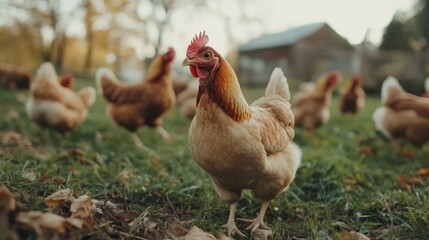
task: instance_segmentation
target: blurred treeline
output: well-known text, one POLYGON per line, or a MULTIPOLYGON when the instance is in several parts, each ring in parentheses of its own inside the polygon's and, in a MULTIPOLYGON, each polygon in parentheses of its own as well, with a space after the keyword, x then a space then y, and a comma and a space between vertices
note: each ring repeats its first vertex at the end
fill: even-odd
POLYGON ((414 12, 409 16, 403 12, 397 12, 385 30, 379 49, 382 50, 396 50, 420 52, 424 51, 428 51, 429 47, 428 45, 429 39, 429 0, 418 0, 414 12))
MULTIPOLYGON (((121 69, 121 65, 126 65, 130 62, 141 64, 143 68, 161 49, 165 33, 171 31, 174 27, 171 20, 173 13, 180 9, 190 9, 195 13, 208 12, 217 13, 226 29, 225 33, 233 43, 231 24, 231 13, 223 13, 219 8, 222 4, 231 3, 239 4, 243 1, 251 5, 253 0, 223 0, 219 1, 199 0, 59 0, 0 0, 0 47, 0 62, 24 66, 30 69, 36 69, 39 64, 44 61, 52 61, 58 70, 71 70, 77 74, 91 75, 97 67, 102 65, 111 67, 117 71, 121 69), (145 46, 142 54, 141 46, 145 46)), ((248 24, 258 20, 250 17, 243 9, 233 15, 235 23, 240 22, 248 24)), ((186 28, 186 24, 180 26, 186 28)))

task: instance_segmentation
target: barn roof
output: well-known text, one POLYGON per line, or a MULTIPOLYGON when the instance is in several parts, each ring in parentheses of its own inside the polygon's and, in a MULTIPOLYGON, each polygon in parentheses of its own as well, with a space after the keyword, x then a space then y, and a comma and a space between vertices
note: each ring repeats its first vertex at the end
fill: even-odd
POLYGON ((302 39, 310 35, 327 24, 324 22, 320 22, 318 23, 314 23, 292 28, 282 32, 273 34, 264 35, 258 38, 250 40, 250 41, 240 46, 239 49, 241 51, 247 51, 261 49, 276 47, 283 46, 287 46, 292 45, 302 39))

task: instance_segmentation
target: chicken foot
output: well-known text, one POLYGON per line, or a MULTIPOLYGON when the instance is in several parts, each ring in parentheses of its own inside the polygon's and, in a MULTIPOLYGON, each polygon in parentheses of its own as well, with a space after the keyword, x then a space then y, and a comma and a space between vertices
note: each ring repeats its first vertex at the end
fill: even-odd
POLYGON ((159 126, 156 128, 158 132, 164 140, 169 141, 171 140, 171 135, 161 126, 159 126))
POLYGON ((132 134, 131 132, 132 137, 137 148, 142 149, 146 151, 150 154, 157 156, 158 156, 156 152, 157 151, 155 151, 148 147, 144 145, 138 136, 137 133, 133 132, 132 134))
POLYGON ((237 234, 242 237, 246 237, 245 236, 237 227, 235 223, 235 215, 237 206, 237 202, 236 202, 232 204, 231 203, 230 212, 228 222, 224 225, 222 227, 226 228, 228 237, 229 236, 233 236, 231 235, 237 234))
POLYGON ((264 222, 264 217, 269 204, 269 201, 263 201, 262 204, 260 211, 258 215, 255 219, 243 219, 239 218, 236 220, 238 220, 251 223, 250 226, 247 227, 246 230, 251 230, 251 233, 255 232, 255 230, 259 228, 267 230, 271 230, 264 222))

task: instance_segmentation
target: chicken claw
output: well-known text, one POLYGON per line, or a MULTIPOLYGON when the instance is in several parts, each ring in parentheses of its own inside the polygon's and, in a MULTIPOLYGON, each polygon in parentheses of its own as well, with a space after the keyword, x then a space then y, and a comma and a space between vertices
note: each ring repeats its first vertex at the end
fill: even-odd
POLYGON ((228 221, 228 223, 221 226, 224 227, 227 231, 227 235, 230 236, 234 236, 232 235, 237 234, 241 237, 246 237, 245 234, 244 234, 237 228, 234 220, 230 221, 228 221))
POLYGON ((231 204, 230 211, 228 222, 224 225, 222 227, 226 228, 228 237, 229 236, 233 236, 231 235, 237 234, 242 237, 246 237, 237 227, 234 220, 237 206, 237 205, 236 201, 235 203, 231 204))
POLYGON ((170 142, 172 138, 170 134, 161 126, 160 126, 156 128, 158 132, 165 141, 170 142))
POLYGON ((159 157, 157 153, 157 152, 146 146, 142 143, 140 139, 136 133, 132 133, 132 137, 135 143, 136 147, 145 151, 154 156, 155 156, 159 157))
POLYGON ((251 233, 254 233, 258 228, 266 230, 271 230, 271 228, 270 228, 264 223, 263 218, 258 217, 254 219, 242 219, 240 218, 236 219, 244 222, 247 222, 252 223, 245 229, 247 230, 251 230, 251 233))
POLYGON ((238 220, 251 223, 246 229, 247 230, 251 230, 251 233, 254 233, 256 229, 260 228, 263 229, 267 230, 271 230, 264 222, 264 217, 269 203, 268 201, 264 201, 262 204, 261 209, 258 215, 255 219, 243 219, 239 218, 236 220, 238 220))

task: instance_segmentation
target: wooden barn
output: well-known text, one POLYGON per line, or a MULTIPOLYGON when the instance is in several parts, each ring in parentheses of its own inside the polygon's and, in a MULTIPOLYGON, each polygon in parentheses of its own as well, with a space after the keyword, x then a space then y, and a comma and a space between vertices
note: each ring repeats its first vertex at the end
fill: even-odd
POLYGON ((311 81, 330 70, 336 69, 340 71, 345 75, 350 75, 358 71, 360 62, 355 49, 347 40, 342 37, 326 23, 314 23, 306 25, 292 28, 282 32, 263 36, 252 40, 244 44, 239 47, 239 75, 246 85, 265 85, 274 67, 278 66, 282 68, 286 75, 303 81, 311 81))

